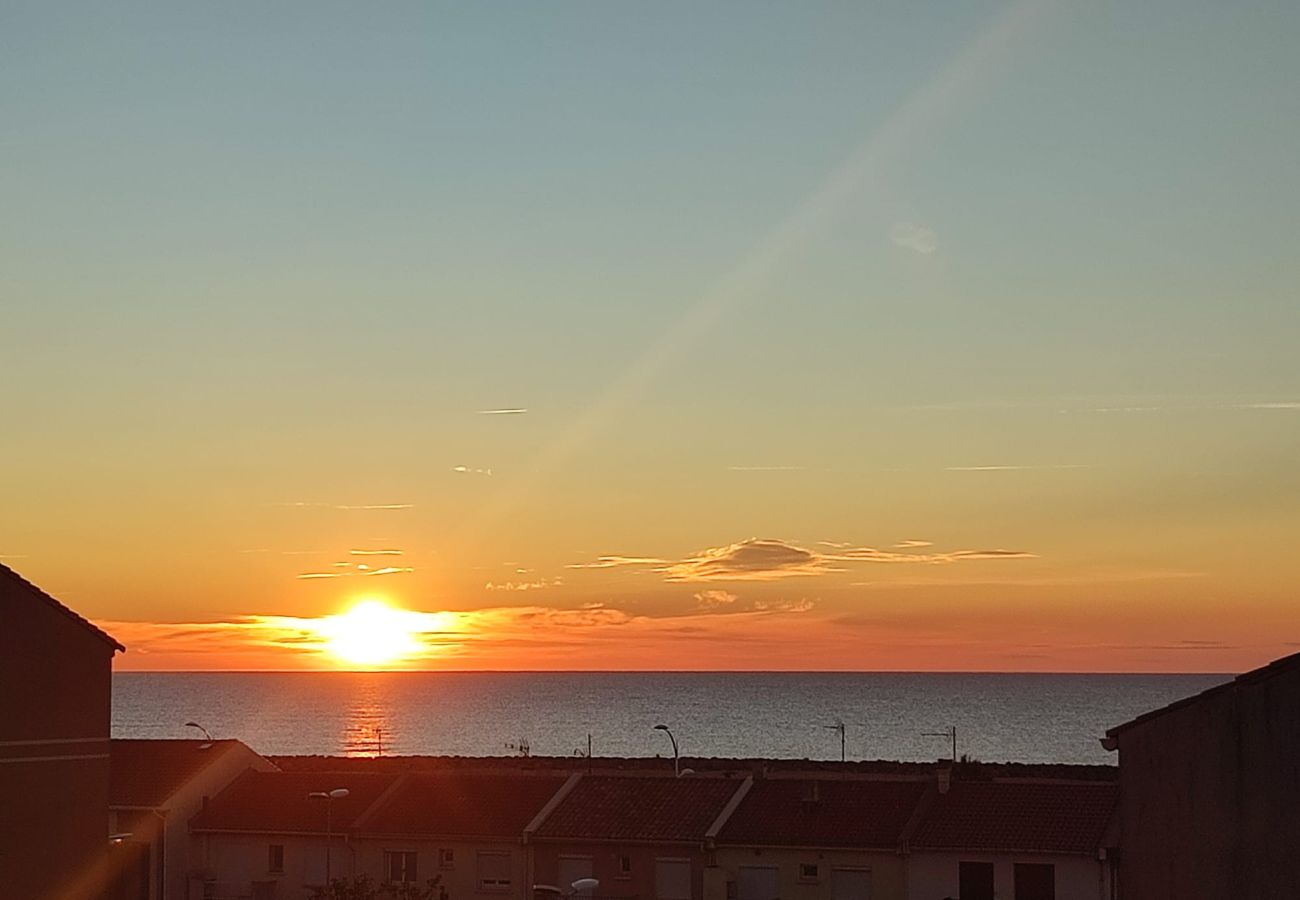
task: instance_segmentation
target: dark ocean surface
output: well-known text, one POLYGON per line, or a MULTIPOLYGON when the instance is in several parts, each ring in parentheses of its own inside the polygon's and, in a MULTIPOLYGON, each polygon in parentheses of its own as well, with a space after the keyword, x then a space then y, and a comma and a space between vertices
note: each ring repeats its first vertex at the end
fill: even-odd
POLYGON ((671 756, 666 736, 651 727, 663 721, 673 729, 684 756, 769 757, 839 759, 840 741, 834 723, 846 723, 847 759, 932 760, 951 753, 948 739, 923 734, 957 727, 958 751, 986 761, 1116 763, 1096 740, 1109 726, 1227 680, 1223 675, 950 674, 920 673, 119 673, 113 677, 113 737, 196 737, 185 721, 198 721, 216 737, 236 737, 265 754, 395 754, 512 755, 523 741, 535 755, 570 755, 585 747, 590 733, 595 756, 671 756))

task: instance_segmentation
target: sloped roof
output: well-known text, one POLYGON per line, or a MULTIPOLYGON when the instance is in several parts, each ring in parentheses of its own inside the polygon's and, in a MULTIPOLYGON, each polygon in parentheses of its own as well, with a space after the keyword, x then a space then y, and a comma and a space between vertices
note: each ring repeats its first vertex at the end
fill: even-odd
POLYGON ((742 783, 731 778, 676 777, 583 776, 536 831, 536 839, 573 839, 663 842, 700 842, 742 783))
MULTIPOLYGON (((1194 704, 1245 685, 1264 680, 1289 672, 1300 667, 1300 653, 1296 653, 1275 660, 1262 667, 1247 672, 1237 676, 1231 680, 1198 693, 1142 714, 1129 721, 1108 729, 1106 733, 1108 737, 1112 737, 1122 731, 1168 713, 1194 704)), ((1106 749, 1112 749, 1109 744, 1106 749)))
POLYGON ((30 598, 46 604, 68 617, 106 643, 115 651, 125 652, 125 647, 105 632, 3 564, 0 564, 0 600, 9 601, 30 598))
POLYGON ((926 792, 929 782, 917 780, 843 779, 761 779, 756 781, 718 834, 717 843, 749 846, 895 848, 899 845, 905 828, 926 792))
POLYGON ((912 850, 1012 851, 1049 853, 1094 854, 1101 846, 1106 829, 1115 813, 1118 799, 1118 784, 1097 782, 995 781, 974 782, 954 781, 946 794, 940 794, 926 812, 909 842, 912 850))
POLYGON ((191 740, 113 739, 110 743, 110 806, 160 808, 178 790, 223 755, 242 744, 236 740, 221 740, 217 741, 191 740))
POLYGON ((398 776, 386 774, 259 772, 250 770, 209 801, 208 805, 191 819, 190 828, 197 831, 230 831, 268 833, 324 833, 326 829, 327 801, 308 798, 308 794, 346 788, 349 796, 328 802, 331 828, 336 832, 353 831, 356 823, 396 781, 398 776))
POLYGON ((356 824, 359 833, 390 835, 481 836, 519 838, 527 826, 565 783, 565 777, 556 775, 530 775, 448 773, 444 774, 414 774, 406 776, 388 797, 356 824))

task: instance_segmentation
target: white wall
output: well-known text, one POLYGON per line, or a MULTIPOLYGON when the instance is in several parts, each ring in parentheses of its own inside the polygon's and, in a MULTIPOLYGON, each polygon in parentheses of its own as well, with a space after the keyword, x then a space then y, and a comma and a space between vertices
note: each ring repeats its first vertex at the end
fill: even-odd
POLYGON ((1109 887, 1104 877, 1107 870, 1106 864, 1094 858, 1064 855, 1019 855, 967 853, 956 854, 913 851, 907 858, 908 878, 908 900, 941 900, 958 897, 958 876, 959 862, 994 862, 994 887, 998 900, 1014 900, 1014 863, 1050 863, 1056 867, 1056 900, 1107 900, 1109 887))

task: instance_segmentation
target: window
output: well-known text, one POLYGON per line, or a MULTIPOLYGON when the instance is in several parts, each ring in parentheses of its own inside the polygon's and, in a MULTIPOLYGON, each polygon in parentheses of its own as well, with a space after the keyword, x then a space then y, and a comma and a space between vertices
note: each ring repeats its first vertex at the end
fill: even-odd
POLYGON ((268 872, 272 874, 283 874, 284 870, 284 845, 276 844, 270 844, 268 847, 268 872))
POLYGON ((504 852, 478 852, 477 857, 477 879, 479 890, 484 891, 505 892, 510 890, 512 885, 512 869, 511 854, 504 852))
POLYGON ((984 862, 959 862, 959 900, 994 900, 994 867, 992 863, 984 862))
POLYGON ((414 883, 417 879, 417 853, 413 851, 393 851, 385 850, 384 855, 384 863, 385 881, 392 883, 414 883))
POLYGON ((443 869, 449 869, 454 868, 455 858, 454 850, 450 848, 444 848, 439 850, 439 867, 443 869))
POLYGON ((819 866, 815 863, 799 863, 799 880, 803 882, 817 882, 819 879, 819 866))
POLYGON ((620 855, 618 858, 618 873, 617 877, 621 879, 626 879, 631 877, 632 869, 632 858, 628 855, 620 855))
POLYGON ((692 900, 690 859, 667 858, 655 859, 655 900, 692 900))
POLYGON ((1055 881, 1054 866, 1050 864, 1029 864, 1015 863, 1014 868, 1014 900, 1055 900, 1055 881))

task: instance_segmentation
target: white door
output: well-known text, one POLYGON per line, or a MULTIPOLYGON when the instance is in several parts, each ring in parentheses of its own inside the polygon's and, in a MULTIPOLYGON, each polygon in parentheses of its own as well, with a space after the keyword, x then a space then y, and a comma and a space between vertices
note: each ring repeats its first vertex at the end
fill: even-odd
POLYGON ((869 870, 842 869, 832 869, 832 900, 871 900, 871 874, 869 870))
MULTIPOLYGON (((592 877, 593 869, 593 861, 591 856, 561 856, 558 861, 558 886, 563 894, 568 894, 571 885, 577 880, 592 877)), ((588 889, 573 896, 578 897, 588 897, 592 896, 592 891, 588 889)))
POLYGON ((777 869, 773 867, 762 867, 742 866, 737 869, 737 900, 778 900, 778 886, 777 869))

